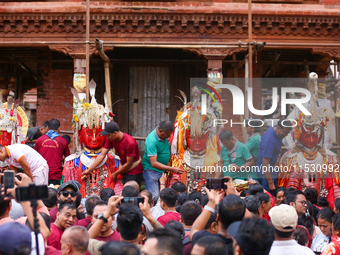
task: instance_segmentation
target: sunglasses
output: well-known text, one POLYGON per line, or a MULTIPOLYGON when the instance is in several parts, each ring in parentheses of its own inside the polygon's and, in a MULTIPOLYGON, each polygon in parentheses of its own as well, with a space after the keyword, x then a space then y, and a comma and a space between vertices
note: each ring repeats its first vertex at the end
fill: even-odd
POLYGON ((75 191, 62 191, 61 194, 65 197, 69 197, 67 196, 71 195, 71 197, 76 197, 77 196, 77 192, 75 191))

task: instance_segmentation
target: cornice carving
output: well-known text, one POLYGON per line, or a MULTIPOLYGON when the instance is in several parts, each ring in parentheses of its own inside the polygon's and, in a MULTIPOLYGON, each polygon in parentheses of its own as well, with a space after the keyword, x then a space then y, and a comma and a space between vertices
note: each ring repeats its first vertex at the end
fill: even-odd
MULTIPOLYGON (((193 38, 202 38, 202 35, 210 39, 219 38, 239 39, 247 38, 248 30, 247 16, 220 14, 215 15, 207 14, 201 14, 197 15, 189 14, 163 14, 147 13, 143 14, 139 13, 133 14, 91 14, 91 36, 98 36, 102 38, 172 38, 180 37, 193 38)), ((85 30, 85 15, 81 14, 48 14, 44 15, 38 14, 7 14, 5 15, 0 15, 0 33, 4 35, 3 38, 12 38, 25 36, 31 40, 38 37, 51 38, 84 38, 85 30)), ((300 39, 309 40, 313 38, 321 39, 326 38, 332 41, 338 41, 340 38, 340 18, 330 17, 311 17, 299 16, 295 17, 291 16, 286 17, 278 16, 265 16, 257 15, 253 17, 253 36, 256 37, 275 39, 291 39, 296 40, 300 39)))
POLYGON ((221 60, 228 56, 230 56, 234 54, 235 53, 246 51, 246 48, 186 48, 182 50, 196 54, 199 56, 203 56, 207 59, 214 60, 221 60))
POLYGON ((320 54, 327 55, 330 57, 334 58, 338 62, 340 62, 340 48, 338 47, 329 48, 323 47, 325 48, 312 48, 312 53, 316 54, 320 54))
MULTIPOLYGON (((52 51, 56 51, 66 54, 64 55, 68 55, 75 59, 85 59, 86 57, 86 46, 84 45, 49 45, 49 47, 52 51)), ((89 54, 90 56, 98 54, 98 51, 97 51, 95 46, 90 46, 89 49, 89 54)), ((104 51, 110 50, 111 49, 112 51, 112 47, 104 47, 104 51)))

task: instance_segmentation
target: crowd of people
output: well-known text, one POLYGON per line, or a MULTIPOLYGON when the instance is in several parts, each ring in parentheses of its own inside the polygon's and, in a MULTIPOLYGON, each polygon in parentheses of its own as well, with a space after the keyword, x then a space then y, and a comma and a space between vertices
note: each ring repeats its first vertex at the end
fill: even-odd
MULTIPOLYGON (((210 254, 268 254, 272 255, 281 254, 340 254, 340 199, 336 200, 334 210, 318 199, 314 189, 308 188, 304 192, 293 189, 278 189, 274 197, 254 180, 248 189, 240 194, 235 188, 232 180, 229 176, 224 190, 205 190, 206 194, 202 196, 199 192, 186 193, 186 186, 180 182, 174 183, 170 188, 160 187, 159 197, 153 198, 151 192, 145 189, 141 191, 137 181, 130 181, 125 183, 122 193, 117 197, 111 188, 103 189, 100 196, 91 196, 82 200, 79 190, 80 184, 76 181, 70 181, 62 184, 58 190, 48 187, 48 199, 37 201, 37 218, 39 223, 40 237, 39 254, 99 254, 172 254, 176 255, 189 254, 197 255, 210 254)), ((0 254, 37 254, 33 231, 34 219, 30 202, 20 202, 20 207, 12 205, 15 200, 15 189, 9 189, 8 193, 12 194, 13 199, 6 198, 3 187, 0 199, 0 254)), ((30 176, 19 172, 20 180, 16 179, 17 187, 28 186, 31 181, 30 176)), ((163 174, 159 181, 163 185, 167 176, 163 174)))
MULTIPOLYGON (((333 208, 328 207, 327 201, 319 197, 316 189, 308 188, 303 191, 291 188, 277 187, 276 174, 270 171, 259 175, 248 176, 250 185, 248 189, 241 192, 234 187, 233 178, 245 178, 233 172, 224 173, 226 180, 224 189, 217 190, 205 188, 203 194, 196 191, 187 194, 186 184, 177 181, 168 188, 166 170, 180 175, 184 170, 180 168, 169 166, 170 146, 168 139, 174 130, 173 124, 169 121, 163 121, 150 133, 145 142, 145 153, 142 159, 137 143, 132 136, 121 132, 117 123, 111 121, 100 134, 107 137, 104 147, 90 166, 82 172, 84 179, 102 162, 112 147, 120 158, 121 164, 117 171, 111 174, 114 180, 121 174, 125 184, 118 194, 111 188, 103 188, 97 195, 84 196, 80 191, 83 185, 75 179, 63 182, 62 167, 64 158, 70 155, 68 141, 59 135, 60 122, 53 119, 34 130, 35 135, 28 135, 27 143, 35 143, 33 148, 24 144, 17 144, 0 147, 0 161, 6 161, 10 168, 19 172, 15 178, 16 188, 8 189, 6 195, 2 185, 0 199, 0 255, 54 254, 89 254, 93 255, 120 254, 171 255, 236 254, 240 255, 315 254, 331 255, 340 253, 340 198, 336 199, 333 208), (17 202, 15 189, 27 186, 32 182, 41 185, 51 184, 60 186, 48 188, 48 198, 37 202, 38 239, 34 238, 37 227, 30 202, 17 202), (145 190, 141 188, 143 178, 145 182, 145 190)), ((277 126, 269 128, 261 138, 256 128, 246 127, 250 137, 247 145, 237 141, 230 130, 220 131, 219 138, 221 145, 221 165, 238 169, 258 164, 267 168, 276 164, 281 151, 282 139, 292 130, 281 123, 277 126)))

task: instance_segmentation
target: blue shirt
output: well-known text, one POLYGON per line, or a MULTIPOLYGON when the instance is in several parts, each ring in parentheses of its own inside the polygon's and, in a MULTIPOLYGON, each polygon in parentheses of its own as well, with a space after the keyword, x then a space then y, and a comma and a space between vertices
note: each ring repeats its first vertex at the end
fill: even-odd
POLYGON ((319 233, 313 240, 312 245, 311 247, 312 251, 317 252, 323 252, 328 245, 329 244, 330 238, 326 236, 322 233, 319 233))
POLYGON ((259 154, 258 159, 257 166, 259 166, 260 174, 264 174, 262 172, 262 168, 263 158, 270 158, 269 162, 270 166, 274 166, 276 163, 281 151, 282 142, 282 138, 277 135, 273 127, 269 127, 263 135, 262 135, 259 147, 259 154))

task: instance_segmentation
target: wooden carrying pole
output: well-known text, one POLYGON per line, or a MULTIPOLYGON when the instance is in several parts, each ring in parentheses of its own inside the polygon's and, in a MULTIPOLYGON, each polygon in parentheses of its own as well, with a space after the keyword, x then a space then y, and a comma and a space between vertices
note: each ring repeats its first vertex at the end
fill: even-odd
POLYGON ((107 95, 107 100, 108 106, 110 111, 112 111, 111 92, 110 72, 110 68, 113 67, 108 57, 105 53, 103 47, 103 41, 96 38, 95 40, 95 44, 97 51, 98 49, 99 54, 104 61, 105 80, 105 87, 107 95))
POLYGON ((89 60, 89 47, 90 41, 89 37, 90 31, 90 15, 89 0, 86 0, 86 99, 88 103, 90 101, 88 84, 89 84, 90 67, 89 60))

